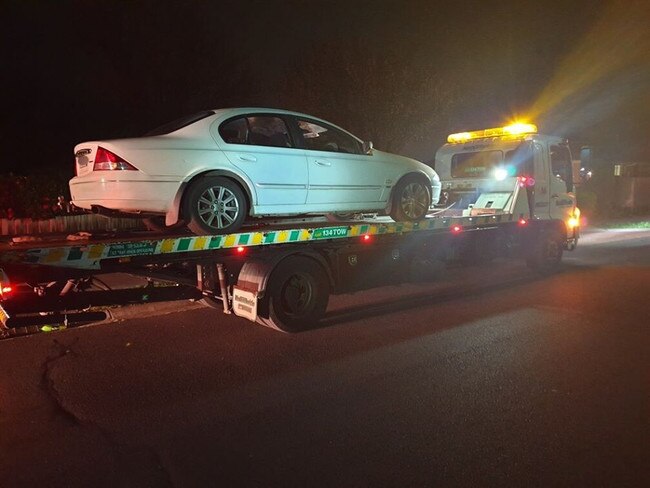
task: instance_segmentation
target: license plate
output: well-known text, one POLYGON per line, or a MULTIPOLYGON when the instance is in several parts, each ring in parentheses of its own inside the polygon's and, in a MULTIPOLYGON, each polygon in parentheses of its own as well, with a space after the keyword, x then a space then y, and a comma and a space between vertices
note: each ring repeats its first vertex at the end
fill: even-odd
POLYGON ((240 288, 236 286, 233 289, 233 311, 236 315, 252 321, 256 321, 257 315, 257 293, 240 288))

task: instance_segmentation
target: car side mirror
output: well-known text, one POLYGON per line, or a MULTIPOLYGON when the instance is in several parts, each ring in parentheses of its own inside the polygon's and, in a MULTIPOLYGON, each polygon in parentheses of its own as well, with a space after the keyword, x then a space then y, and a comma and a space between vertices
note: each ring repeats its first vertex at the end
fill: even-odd
POLYGON ((363 145, 363 153, 369 155, 371 155, 374 147, 372 141, 365 142, 364 140, 363 145))

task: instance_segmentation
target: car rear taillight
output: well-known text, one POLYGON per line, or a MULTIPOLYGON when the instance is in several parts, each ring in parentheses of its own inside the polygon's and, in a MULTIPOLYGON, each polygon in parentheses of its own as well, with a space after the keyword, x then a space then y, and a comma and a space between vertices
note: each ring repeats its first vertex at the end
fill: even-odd
POLYGON ((109 171, 124 170, 137 171, 137 168, 136 168, 126 161, 112 152, 99 146, 95 156, 93 171, 109 171))

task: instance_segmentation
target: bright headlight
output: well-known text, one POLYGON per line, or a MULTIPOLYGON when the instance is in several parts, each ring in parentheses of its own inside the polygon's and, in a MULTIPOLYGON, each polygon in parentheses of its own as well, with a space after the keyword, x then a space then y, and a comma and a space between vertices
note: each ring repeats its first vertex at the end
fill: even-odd
POLYGON ((507 169, 503 168, 495 168, 493 172, 493 175, 496 180, 501 181, 506 179, 509 175, 509 173, 507 169))

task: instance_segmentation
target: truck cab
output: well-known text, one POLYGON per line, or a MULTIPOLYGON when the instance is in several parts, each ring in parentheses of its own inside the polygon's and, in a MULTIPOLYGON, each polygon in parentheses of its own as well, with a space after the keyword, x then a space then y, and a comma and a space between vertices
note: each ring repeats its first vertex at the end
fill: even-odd
POLYGON ((452 134, 448 138, 448 142, 437 151, 435 158, 435 169, 441 179, 442 191, 440 204, 450 212, 465 216, 512 214, 529 221, 552 221, 563 224, 567 241, 566 248, 571 249, 577 240, 579 231, 579 215, 573 183, 572 159, 568 143, 564 138, 539 134, 534 124, 514 124, 509 126, 452 134))

